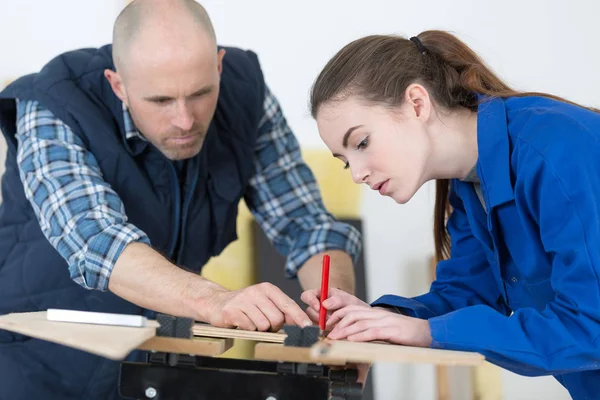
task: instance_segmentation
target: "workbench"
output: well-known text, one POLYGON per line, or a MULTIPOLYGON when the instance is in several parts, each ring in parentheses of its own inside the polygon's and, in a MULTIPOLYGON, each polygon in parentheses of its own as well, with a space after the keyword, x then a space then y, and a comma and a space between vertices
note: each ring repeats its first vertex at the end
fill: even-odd
POLYGON ((0 328, 75 348, 112 359, 121 361, 119 389, 122 396, 138 399, 265 400, 302 400, 309 399, 356 400, 361 398, 361 385, 356 383, 357 373, 354 364, 388 362, 462 366, 477 366, 485 360, 482 354, 403 346, 381 343, 360 343, 322 339, 316 326, 303 328, 287 325, 279 332, 261 332, 219 328, 197 323, 189 319, 158 315, 156 320, 149 320, 144 327, 133 327, 48 321, 46 311, 8 314, 0 317, 0 328), (219 357, 232 346, 235 339, 256 341, 253 360, 232 359, 219 357), (147 351, 146 362, 124 362, 129 353, 140 350, 147 351))

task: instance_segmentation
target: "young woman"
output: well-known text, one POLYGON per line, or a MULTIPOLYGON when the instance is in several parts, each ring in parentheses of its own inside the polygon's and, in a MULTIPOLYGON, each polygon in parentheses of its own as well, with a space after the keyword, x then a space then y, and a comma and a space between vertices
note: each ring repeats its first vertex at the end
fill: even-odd
MULTIPOLYGON (((479 352, 498 365, 523 375, 552 374, 567 388, 574 399, 600 399, 600 113, 583 107, 552 95, 516 92, 496 76, 469 47, 453 36, 443 31, 427 31, 409 40, 393 36, 369 36, 350 43, 330 60, 314 84, 311 101, 312 114, 317 120, 320 135, 333 154, 349 168, 356 183, 364 184, 399 203, 406 203, 426 181, 437 180, 434 232, 438 259, 437 278, 428 293, 414 298, 385 295, 369 306, 353 296, 335 289, 323 304, 332 314, 328 321, 329 338, 360 341, 383 340, 399 344, 479 352)), ((312 316, 319 307, 317 290, 302 294, 312 316)))

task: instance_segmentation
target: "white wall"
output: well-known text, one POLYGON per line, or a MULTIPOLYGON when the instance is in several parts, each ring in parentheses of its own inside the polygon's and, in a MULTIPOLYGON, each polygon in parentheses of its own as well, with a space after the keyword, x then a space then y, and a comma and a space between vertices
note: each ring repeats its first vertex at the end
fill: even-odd
MULTIPOLYGON (((62 52, 76 48, 97 46, 111 41, 113 22, 125 2, 124 0, 112 0, 108 1, 94 0, 79 1, 75 0, 0 0, 0 47, 3 51, 0 73, 0 88, 4 87, 4 83, 21 75, 37 71, 49 60, 62 52), (92 16, 89 18, 77 18, 84 15, 92 16)), ((4 138, 0 136, 0 177, 4 170, 4 160, 6 149, 4 138)))
POLYGON ((0 73, 0 84, 6 79, 36 71, 52 58, 64 51, 82 47, 94 47, 111 41, 113 22, 125 2, 124 0, 49 0, 0 0, 0 48, 4 51, 0 73))
MULTIPOLYGON (((427 29, 452 30, 483 56, 495 70, 511 84, 520 89, 552 92, 582 103, 600 105, 597 93, 600 88, 600 58, 596 43, 600 30, 597 18, 600 13, 600 4, 594 0, 510 0, 494 2, 471 0, 388 1, 380 0, 309 0, 299 1, 255 0, 209 0, 204 2, 212 16, 220 43, 253 49, 259 54, 268 83, 281 102, 291 125, 303 146, 323 148, 308 112, 307 97, 312 82, 324 64, 341 46, 360 36, 373 33, 397 33, 410 36, 427 29)), ((47 60, 61 51, 81 46, 96 46, 110 40, 112 23, 125 0, 0 0, 0 48, 4 49, 0 80, 36 70, 47 60)), ((417 294, 427 289, 427 259, 433 250, 431 234, 433 198, 433 187, 427 184, 408 205, 399 206, 371 191, 365 193, 362 212, 365 222, 367 263, 369 267, 368 284, 371 300, 384 293, 417 294)), ((379 400, 404 399, 434 399, 433 369, 427 366, 414 367, 381 365, 374 370, 379 400)), ((505 399, 567 399, 566 392, 550 378, 523 378, 504 373, 505 399)))

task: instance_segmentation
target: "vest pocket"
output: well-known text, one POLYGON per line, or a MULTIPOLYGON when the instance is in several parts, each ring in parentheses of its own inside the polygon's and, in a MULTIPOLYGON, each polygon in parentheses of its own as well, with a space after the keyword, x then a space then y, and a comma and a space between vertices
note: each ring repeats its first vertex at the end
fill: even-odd
POLYGON ((209 195, 211 199, 214 224, 213 232, 216 236, 213 247, 212 255, 215 256, 220 254, 228 244, 237 239, 237 235, 236 228, 239 203, 244 191, 245 186, 240 180, 240 176, 233 166, 229 166, 221 169, 217 170, 208 177, 208 181, 209 195))
POLYGON ((224 211, 224 217, 222 223, 217 226, 216 238, 213 250, 213 256, 219 255, 227 246, 229 244, 237 239, 237 218, 239 201, 233 202, 235 203, 224 204, 222 208, 224 211))

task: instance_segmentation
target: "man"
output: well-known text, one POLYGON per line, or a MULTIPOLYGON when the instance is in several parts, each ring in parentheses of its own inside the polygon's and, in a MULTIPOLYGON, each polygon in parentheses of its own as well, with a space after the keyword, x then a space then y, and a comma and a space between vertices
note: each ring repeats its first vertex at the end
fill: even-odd
MULTIPOLYGON (((236 238, 235 224, 238 204, 242 196, 277 249, 287 255, 286 273, 298 277, 305 290, 320 284, 320 261, 325 251, 332 256, 331 285, 351 292, 354 288, 353 262, 359 251, 359 235, 354 229, 333 219, 325 210, 312 174, 302 161, 298 145, 285 120, 277 102, 264 83, 258 60, 252 52, 218 47, 209 17, 200 5, 191 0, 163 1, 141 0, 132 2, 116 19, 112 46, 68 52, 51 61, 37 74, 21 78, 0 94, 0 122, 8 143, 7 170, 2 183, 4 202, 0 211, 0 314, 61 308, 152 315, 157 312, 192 318, 218 326, 260 330, 277 329, 285 322, 303 325, 317 318, 313 310, 306 314, 275 286, 263 283, 233 292, 197 275, 205 262, 236 238)), ((0 330, 0 398, 87 399, 117 398, 117 363, 82 352, 0 330)))

